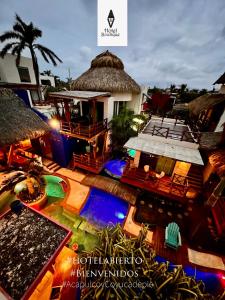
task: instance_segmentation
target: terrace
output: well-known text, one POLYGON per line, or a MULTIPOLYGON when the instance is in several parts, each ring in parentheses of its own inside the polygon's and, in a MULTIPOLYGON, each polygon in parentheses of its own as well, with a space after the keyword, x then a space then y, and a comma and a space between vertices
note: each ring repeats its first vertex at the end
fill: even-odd
POLYGON ((189 198, 196 198, 201 191, 202 185, 202 167, 204 164, 199 151, 197 142, 191 132, 186 130, 189 128, 180 121, 173 119, 166 119, 167 128, 157 126, 162 123, 161 119, 156 118, 152 118, 138 137, 130 138, 124 146, 128 151, 131 149, 135 152, 134 160, 130 159, 124 170, 121 181, 128 183, 140 188, 174 199, 184 202, 189 198), (175 128, 175 130, 170 128, 175 128))
POLYGON ((186 125, 184 120, 174 119, 161 117, 151 116, 149 121, 145 127, 142 132, 144 134, 148 134, 154 136, 162 137, 168 139, 183 141, 194 143, 198 143, 200 137, 199 133, 195 132, 192 131, 188 125, 186 125))
POLYGON ((158 178, 154 177, 154 170, 149 177, 147 173, 141 168, 131 168, 131 162, 128 162, 125 168, 121 181, 152 192, 177 200, 181 202, 186 202, 187 198, 186 196, 190 188, 188 184, 188 176, 183 176, 175 173, 172 177, 168 176, 164 176, 163 178, 158 178))
POLYGON ((101 92, 77 91, 63 91, 61 92, 56 92, 50 93, 47 102, 53 104, 55 107, 57 112, 57 116, 59 120, 59 125, 60 133, 69 136, 76 138, 83 139, 87 141, 92 141, 100 134, 101 134, 107 130, 107 120, 104 116, 104 111, 102 99, 110 96, 110 94, 101 92))

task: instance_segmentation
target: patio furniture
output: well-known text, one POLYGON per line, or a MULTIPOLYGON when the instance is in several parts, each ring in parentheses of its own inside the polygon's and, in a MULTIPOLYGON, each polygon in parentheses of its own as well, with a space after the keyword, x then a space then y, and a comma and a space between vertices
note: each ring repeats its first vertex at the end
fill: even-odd
POLYGON ((165 176, 165 172, 163 171, 159 174, 156 173, 155 175, 157 179, 160 179, 164 177, 165 176))
POLYGON ((173 223, 169 223, 167 227, 166 226, 165 235, 165 245, 173 249, 177 250, 180 245, 181 247, 181 238, 180 234, 179 227, 174 221, 173 223))

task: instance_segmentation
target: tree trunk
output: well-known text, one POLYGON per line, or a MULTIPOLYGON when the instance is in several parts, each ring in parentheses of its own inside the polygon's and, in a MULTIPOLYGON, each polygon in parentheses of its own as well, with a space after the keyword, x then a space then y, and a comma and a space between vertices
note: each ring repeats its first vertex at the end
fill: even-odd
POLYGON ((26 182, 29 194, 32 195, 34 194, 34 186, 32 181, 30 177, 27 177, 26 182))
POLYGON ((32 59, 33 67, 35 75, 36 83, 38 87, 38 92, 40 100, 43 100, 41 89, 40 81, 39 68, 36 55, 34 50, 32 46, 30 46, 30 50, 32 59))

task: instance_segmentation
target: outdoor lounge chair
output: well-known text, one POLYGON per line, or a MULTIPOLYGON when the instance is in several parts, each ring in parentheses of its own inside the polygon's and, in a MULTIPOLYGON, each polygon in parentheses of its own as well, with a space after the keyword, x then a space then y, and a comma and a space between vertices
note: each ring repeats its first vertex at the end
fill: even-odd
POLYGON ((166 226, 165 235, 165 245, 176 250, 177 250, 180 245, 181 247, 181 238, 180 234, 179 227, 174 221, 173 223, 169 223, 167 227, 166 226))

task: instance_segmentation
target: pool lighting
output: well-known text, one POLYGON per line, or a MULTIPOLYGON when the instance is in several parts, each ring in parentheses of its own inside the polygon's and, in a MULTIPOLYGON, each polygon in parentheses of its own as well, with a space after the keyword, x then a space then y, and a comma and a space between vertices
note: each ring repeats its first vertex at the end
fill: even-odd
POLYGON ((127 151, 129 155, 130 156, 134 158, 136 154, 136 150, 132 149, 130 149, 127 151))
POLYGON ((124 214, 120 212, 116 212, 115 216, 116 215, 119 219, 124 219, 125 217, 125 215, 124 214))
POLYGON ((140 124, 140 125, 144 123, 144 121, 143 120, 136 117, 133 119, 134 122, 140 124))
POLYGON ((56 119, 52 119, 49 121, 49 125, 54 129, 58 131, 60 130, 60 122, 56 119))

